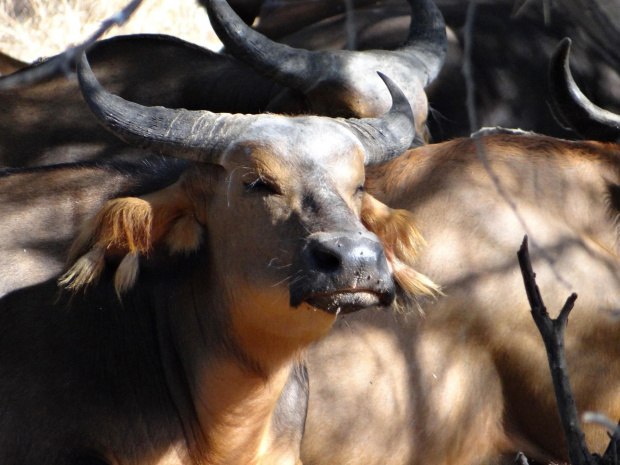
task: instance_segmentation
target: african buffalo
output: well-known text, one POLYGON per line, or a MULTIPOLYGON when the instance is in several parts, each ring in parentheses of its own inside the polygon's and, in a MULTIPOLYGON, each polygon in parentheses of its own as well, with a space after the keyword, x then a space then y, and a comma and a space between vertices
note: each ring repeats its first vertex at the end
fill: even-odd
POLYGON ((396 247, 389 235, 407 235, 412 222, 407 214, 379 218, 376 235, 363 225, 375 223, 364 190, 365 166, 377 166, 402 153, 416 135, 410 105, 395 85, 385 78, 395 103, 389 113, 377 119, 332 119, 314 116, 236 115, 141 106, 110 94, 99 85, 84 57, 79 66, 79 80, 89 107, 108 130, 133 145, 192 162, 175 183, 140 197, 119 197, 104 204, 82 228, 72 248, 67 272, 61 277, 62 293, 53 281, 14 291, 0 300, 0 461, 5 464, 99 464, 114 463, 297 464, 306 411, 307 379, 300 365, 302 350, 329 330, 338 315, 372 307, 388 307, 396 299, 404 302, 435 290, 432 282, 409 267, 417 243, 414 235, 396 247))
POLYGON ((375 117, 386 111, 391 101, 375 71, 380 70, 390 75, 408 97, 415 116, 418 135, 417 146, 428 138, 425 125, 428 109, 424 88, 434 80, 443 65, 446 49, 446 32, 443 17, 432 0, 412 0, 408 18, 408 31, 401 45, 390 51, 376 49, 357 52, 346 50, 312 51, 296 49, 272 41, 245 24, 236 14, 225 0, 205 0, 204 3, 215 31, 229 53, 252 67, 257 72, 290 89, 271 103, 270 108, 277 112, 318 114, 332 116, 357 117, 375 117))
MULTIPOLYGON (((578 94, 566 74, 568 49, 565 41, 553 59, 551 76, 563 121, 582 131, 589 130, 614 142, 573 142, 520 131, 489 129, 464 138, 411 150, 386 164, 367 170, 366 191, 391 208, 407 210, 427 243, 415 260, 415 268, 442 287, 442 295, 399 313, 367 312, 343 316, 328 335, 314 346, 306 358, 310 383, 310 398, 302 454, 303 464, 439 464, 470 465, 513 461, 517 450, 540 463, 567 463, 568 456, 556 405, 545 349, 531 315, 515 253, 526 233, 534 243, 533 258, 539 286, 548 310, 555 316, 573 289, 579 296, 567 327, 565 341, 571 383, 579 412, 602 412, 614 421, 620 420, 620 268, 617 221, 620 211, 620 116, 602 113, 578 94)), ((593 452, 603 453, 609 439, 603 427, 586 425, 586 439, 593 452)), ((383 205, 377 210, 389 214, 383 205)))

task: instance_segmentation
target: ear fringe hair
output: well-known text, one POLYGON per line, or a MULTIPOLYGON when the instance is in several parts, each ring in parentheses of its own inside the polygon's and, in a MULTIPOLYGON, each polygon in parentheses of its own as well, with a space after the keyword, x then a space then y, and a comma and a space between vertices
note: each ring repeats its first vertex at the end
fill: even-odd
POLYGON ((76 261, 70 269, 59 278, 58 285, 72 292, 75 292, 82 288, 86 288, 91 284, 96 283, 104 268, 105 262, 105 247, 95 247, 76 261))
POLYGON ((133 287, 137 279, 139 272, 139 255, 135 250, 125 256, 117 268, 114 278, 114 286, 118 299, 121 300, 122 294, 133 287))
POLYGON ((168 201, 169 195, 163 201, 148 201, 140 198, 130 197, 111 200, 104 205, 95 217, 83 229, 71 248, 68 263, 71 267, 59 280, 59 285, 74 293, 97 281, 104 268, 106 254, 123 256, 114 276, 114 285, 118 298, 134 286, 139 274, 139 256, 148 256, 155 243, 164 243, 172 254, 189 254, 199 249, 203 236, 203 229, 192 212, 185 207, 168 201))
POLYGON ((124 198, 111 201, 100 211, 95 220, 98 227, 95 233, 98 238, 97 245, 105 244, 107 248, 115 247, 132 252, 139 251, 144 254, 148 254, 151 249, 151 236, 153 221, 153 213, 150 203, 138 198, 124 198))
POLYGON ((393 269, 394 278, 404 293, 405 301, 397 299, 395 306, 398 311, 405 312, 409 302, 413 303, 421 314, 425 314, 421 305, 423 300, 428 299, 434 300, 438 295, 443 295, 441 288, 426 276, 418 272, 410 266, 406 265, 391 253, 386 251, 386 256, 393 269))
MULTIPOLYGON (((434 298, 442 293, 440 287, 429 278, 414 269, 414 265, 422 247, 427 245, 415 224, 414 216, 408 211, 400 209, 392 209, 365 193, 362 210, 362 221, 368 229, 377 235, 383 246, 387 260, 391 267, 396 281, 405 294, 407 298, 412 300, 421 312, 420 302, 425 298, 434 298)), ((402 302, 396 306, 402 310, 404 306, 402 302)))
POLYGON ((83 229, 71 248, 69 255, 68 263, 72 265, 69 269, 58 281, 59 285, 74 293, 96 282, 104 269, 106 252, 117 251, 125 256, 119 266, 115 276, 115 288, 118 295, 132 287, 138 275, 138 259, 140 254, 148 254, 152 245, 153 210, 151 206, 147 201, 134 197, 110 200, 106 203, 91 222, 83 229), (93 248, 80 257, 89 247, 93 248))

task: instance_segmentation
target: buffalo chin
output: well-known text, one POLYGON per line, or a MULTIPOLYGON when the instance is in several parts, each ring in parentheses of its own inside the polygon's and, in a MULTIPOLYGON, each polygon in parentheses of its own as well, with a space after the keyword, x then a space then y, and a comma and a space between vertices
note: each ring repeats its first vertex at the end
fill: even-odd
POLYGON ((382 307, 390 305, 394 299, 393 294, 380 294, 366 290, 358 291, 347 291, 316 295, 310 296, 304 299, 307 304, 331 314, 346 314, 373 307, 382 307))

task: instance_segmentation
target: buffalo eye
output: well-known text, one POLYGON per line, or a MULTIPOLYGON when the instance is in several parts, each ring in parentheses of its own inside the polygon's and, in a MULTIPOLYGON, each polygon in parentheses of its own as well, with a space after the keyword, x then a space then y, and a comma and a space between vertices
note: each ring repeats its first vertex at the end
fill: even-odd
POLYGON ((245 191, 248 193, 262 194, 267 195, 276 195, 280 194, 279 190, 274 186, 268 182, 261 178, 259 178, 251 182, 244 182, 245 191))

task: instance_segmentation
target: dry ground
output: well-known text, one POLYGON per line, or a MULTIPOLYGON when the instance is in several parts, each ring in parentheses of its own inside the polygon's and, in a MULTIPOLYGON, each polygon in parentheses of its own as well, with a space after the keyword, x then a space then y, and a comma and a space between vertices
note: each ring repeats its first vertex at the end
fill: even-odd
MULTIPOLYGON (((130 0, 0 0, 0 51, 27 62, 59 53, 71 45, 82 41, 96 30, 100 21, 120 10, 130 0)), ((136 33, 165 33, 217 50, 220 45, 210 26, 206 12, 198 6, 196 0, 144 0, 142 5, 130 20, 122 28, 114 27, 106 36, 136 33)))

